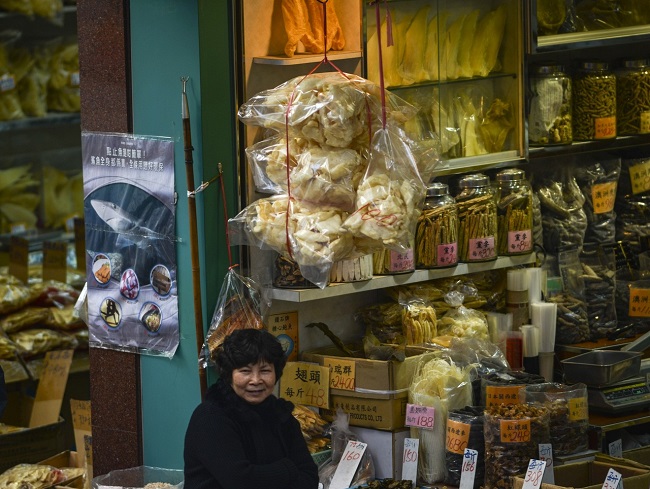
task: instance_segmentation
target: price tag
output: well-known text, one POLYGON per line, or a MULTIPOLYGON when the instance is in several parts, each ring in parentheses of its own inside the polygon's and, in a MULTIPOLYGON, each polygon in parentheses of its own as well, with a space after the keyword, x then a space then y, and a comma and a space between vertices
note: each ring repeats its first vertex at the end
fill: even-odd
POLYGON ((301 404, 321 408, 329 408, 329 368, 305 362, 287 362, 280 380, 280 386, 279 391, 280 397, 290 401, 296 404, 301 404))
MULTIPOLYGON (((75 445, 80 447, 84 445, 84 438, 91 435, 91 406, 90 401, 79 400, 71 399, 70 402, 71 411, 75 442, 75 445)), ((77 460, 79 467, 83 467, 83 463, 84 461, 82 457, 78 457, 77 460)))
POLYGON ((90 489, 93 476, 93 465, 92 442, 92 436, 84 436, 84 442, 83 446, 84 448, 86 476, 85 478, 84 489, 90 489))
POLYGON ((500 436, 501 442, 508 443, 525 443, 530 441, 531 433, 530 418, 514 420, 500 420, 500 436))
POLYGON ((640 127, 639 134, 646 134, 650 133, 650 111, 645 111, 640 114, 640 127))
POLYGON ((43 281, 52 280, 65 283, 67 282, 67 243, 60 241, 47 241, 43 243, 43 281))
POLYGON ((58 351, 51 351, 46 353, 42 371, 40 375, 36 394, 30 420, 29 427, 36 427, 54 423, 58 421, 73 355, 73 350, 60 350, 58 351))
POLYGON ((495 238, 494 236, 488 236, 488 237, 468 239, 468 259, 471 261, 490 259, 496 255, 495 238))
POLYGON ((402 468, 402 480, 411 480, 413 483, 413 487, 416 487, 417 472, 419 451, 419 439, 415 438, 405 438, 404 442, 404 446, 402 468))
POLYGON ((609 117, 605 117, 595 118, 594 121, 595 130, 594 139, 610 139, 616 137, 616 116, 611 116, 609 117))
POLYGON ((622 439, 618 439, 608 444, 608 452, 610 456, 619 458, 623 458, 622 441, 622 439))
POLYGON ((646 160, 638 164, 630 166, 629 169, 630 181, 632 189, 632 193, 635 195, 650 190, 650 161, 646 160))
POLYGON ((546 462, 545 470, 542 479, 542 483, 555 484, 554 477, 554 470, 552 444, 547 444, 539 444, 539 460, 546 462))
POLYGON ((569 421, 579 421, 588 419, 588 401, 587 397, 581 397, 569 399, 569 421))
POLYGON ((356 364, 354 360, 348 360, 331 357, 325 357, 323 362, 325 366, 329 367, 330 371, 330 388, 342 389, 351 391, 355 391, 356 364))
POLYGON ((459 488, 460 489, 473 489, 478 459, 478 451, 467 448, 464 451, 459 488))
POLYGON ((542 482, 542 478, 546 467, 546 462, 540 460, 530 459, 529 463, 525 477, 522 489, 536 489, 540 487, 542 482))
POLYGON ((592 187, 592 198, 594 214, 610 213, 614 208, 617 185, 617 181, 599 184, 594 184, 592 187))
POLYGON ((608 472, 604 482, 601 489, 617 489, 622 483, 622 475, 618 472, 611 468, 610 468, 608 472))
POLYGON ((468 445, 471 426, 468 424, 449 419, 447 420, 446 447, 447 451, 461 455, 463 455, 468 445))
POLYGON ((405 426, 420 428, 424 429, 433 430, 434 424, 435 408, 412 404, 407 404, 406 411, 405 426))
POLYGON ((516 386, 486 386, 486 406, 492 406, 502 404, 520 404, 519 396, 519 392, 523 387, 523 385, 518 385, 516 386))
POLYGON ((367 444, 357 441, 349 441, 338 465, 330 484, 330 489, 344 489, 350 487, 353 477, 367 447, 367 444))
POLYGON ((628 315, 631 317, 650 317, 650 289, 646 288, 642 288, 630 287, 629 306, 628 315))

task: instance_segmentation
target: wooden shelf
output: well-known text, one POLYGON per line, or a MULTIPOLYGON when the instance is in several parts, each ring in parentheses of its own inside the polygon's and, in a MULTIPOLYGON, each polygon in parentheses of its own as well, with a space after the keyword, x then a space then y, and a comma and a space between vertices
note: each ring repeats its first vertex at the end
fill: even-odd
MULTIPOLYGON (((274 55, 253 57, 253 62, 257 64, 278 65, 286 66, 289 65, 316 64, 323 60, 324 56, 321 52, 321 54, 297 54, 293 57, 290 58, 284 55, 274 55)), ((327 53, 327 58, 332 61, 347 59, 351 59, 362 58, 362 51, 331 51, 327 53)))
POLYGON ((331 284, 323 289, 288 289, 272 288, 270 294, 272 299, 293 302, 305 302, 369 291, 382 289, 400 285, 412 284, 452 276, 464 275, 470 273, 527 265, 535 262, 536 258, 535 252, 526 255, 507 257, 500 257, 492 261, 469 264, 461 263, 454 267, 443 269, 419 270, 405 274, 376 276, 366 281, 347 283, 331 284))

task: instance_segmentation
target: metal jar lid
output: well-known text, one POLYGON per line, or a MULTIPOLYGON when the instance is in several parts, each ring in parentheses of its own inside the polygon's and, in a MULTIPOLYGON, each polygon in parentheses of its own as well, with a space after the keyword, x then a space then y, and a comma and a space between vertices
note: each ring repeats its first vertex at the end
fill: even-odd
POLYGON ((488 176, 484 174, 479 173, 465 176, 459 180, 459 188, 477 188, 489 186, 490 181, 488 176))
POLYGON ((597 61, 584 61, 581 65, 584 70, 593 71, 605 71, 609 69, 609 65, 607 62, 597 61))
POLYGON ((546 65, 539 65, 532 68, 533 73, 539 75, 549 75, 563 73, 564 71, 564 66, 560 64, 550 64, 546 65))
POLYGON ((449 188, 447 184, 442 183, 438 182, 434 182, 428 186, 427 191, 427 197, 443 196, 449 194, 449 188))
POLYGON ((525 172, 520 169, 513 168, 511 169, 506 169, 499 172, 496 176, 496 180, 499 182, 507 182, 512 181, 521 180, 525 179, 525 172))

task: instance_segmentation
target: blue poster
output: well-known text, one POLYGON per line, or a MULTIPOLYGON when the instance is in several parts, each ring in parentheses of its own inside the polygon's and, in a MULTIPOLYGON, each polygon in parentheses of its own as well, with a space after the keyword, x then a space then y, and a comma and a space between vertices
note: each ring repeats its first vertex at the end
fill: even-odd
POLYGON ((174 144, 170 139, 116 134, 83 132, 82 146, 86 240, 87 304, 90 346, 154 355, 172 357, 178 347, 179 339, 175 242, 174 144))

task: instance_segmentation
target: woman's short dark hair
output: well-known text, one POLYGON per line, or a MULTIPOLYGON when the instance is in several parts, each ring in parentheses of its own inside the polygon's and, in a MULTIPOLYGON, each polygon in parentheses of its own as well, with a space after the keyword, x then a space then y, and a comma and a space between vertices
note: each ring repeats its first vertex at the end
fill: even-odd
POLYGON ((221 377, 231 383, 233 370, 264 360, 274 365, 277 381, 281 377, 286 361, 285 353, 279 341, 268 331, 249 328, 235 331, 228 335, 217 351, 215 357, 216 368, 221 377))

